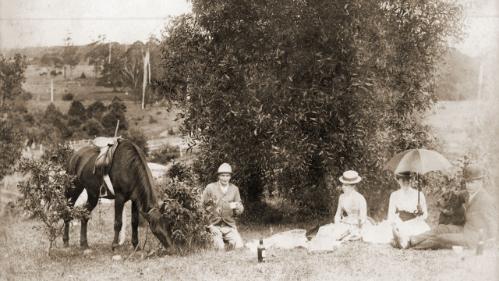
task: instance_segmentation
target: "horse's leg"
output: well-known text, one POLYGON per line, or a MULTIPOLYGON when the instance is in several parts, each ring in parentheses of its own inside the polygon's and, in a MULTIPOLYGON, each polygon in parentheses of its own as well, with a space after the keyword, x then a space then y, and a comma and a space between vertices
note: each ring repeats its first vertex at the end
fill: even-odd
MULTIPOLYGON (((63 243, 64 247, 68 247, 69 245, 69 233, 70 223, 72 219, 71 217, 68 217, 64 219, 64 224, 63 243)), ((70 193, 69 194, 69 200, 68 205, 73 208, 79 196, 82 192, 84 188, 79 188, 74 190, 74 192, 70 193)))
POLYGON ((138 232, 139 218, 139 214, 138 207, 136 203, 132 201, 131 215, 132 227, 132 244, 134 248, 137 248, 138 244, 138 232))
MULTIPOLYGON (((81 219, 80 240, 80 247, 84 248, 88 248, 87 233, 87 228, 88 218, 83 218, 81 219)), ((98 200, 98 196, 91 196, 89 193, 87 202, 85 206, 88 211, 89 215, 90 214, 97 204, 98 200)))
POLYGON ((115 201, 115 209, 114 230, 114 238, 112 244, 112 248, 113 250, 117 247, 119 246, 119 234, 122 227, 122 214, 123 210, 124 202, 123 196, 116 194, 115 201))

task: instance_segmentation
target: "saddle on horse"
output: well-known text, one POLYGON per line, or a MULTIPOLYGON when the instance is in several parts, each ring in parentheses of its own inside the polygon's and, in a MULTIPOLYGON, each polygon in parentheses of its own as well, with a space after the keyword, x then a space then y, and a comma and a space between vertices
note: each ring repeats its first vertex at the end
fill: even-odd
POLYGON ((100 152, 95 161, 94 168, 94 174, 96 174, 103 177, 105 184, 102 185, 100 191, 100 197, 107 197, 107 190, 109 190, 113 196, 114 194, 114 189, 111 181, 108 174, 111 167, 114 153, 122 137, 115 137, 111 138, 103 137, 98 137, 93 140, 93 144, 99 148, 100 152))

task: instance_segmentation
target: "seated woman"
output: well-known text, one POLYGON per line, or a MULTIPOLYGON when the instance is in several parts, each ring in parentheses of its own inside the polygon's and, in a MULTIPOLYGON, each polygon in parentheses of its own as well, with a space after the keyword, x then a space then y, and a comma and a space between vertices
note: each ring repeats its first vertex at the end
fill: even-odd
POLYGON ((404 172, 396 174, 396 179, 400 187, 399 189, 391 193, 389 201, 388 216, 387 220, 366 230, 363 236, 363 241, 374 243, 387 243, 394 242, 394 246, 401 247, 407 242, 405 238, 428 231, 430 227, 425 221, 428 215, 426 202, 424 194, 421 191, 418 198, 418 191, 411 186, 410 176, 410 172, 404 172))
POLYGON ((334 223, 324 225, 320 227, 315 237, 310 241, 309 248, 310 251, 318 251, 331 250, 342 241, 352 240, 356 240, 361 238, 363 226, 368 223, 367 218, 367 206, 365 198, 356 190, 355 185, 361 181, 361 178, 356 171, 346 171, 339 179, 342 184, 343 194, 340 195, 337 210, 334 219, 334 223))

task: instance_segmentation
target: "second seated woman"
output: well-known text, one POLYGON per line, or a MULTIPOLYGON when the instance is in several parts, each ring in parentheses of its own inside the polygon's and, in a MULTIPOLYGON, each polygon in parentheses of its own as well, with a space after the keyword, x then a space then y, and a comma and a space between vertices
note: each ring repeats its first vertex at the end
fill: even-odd
POLYGON ((340 195, 336 212, 334 219, 334 223, 324 225, 320 227, 316 236, 310 242, 308 247, 310 251, 316 251, 333 250, 341 241, 352 240, 356 240, 361 238, 363 225, 367 223, 367 206, 365 198, 356 190, 355 185, 361 181, 361 178, 356 171, 345 171, 339 179, 342 184, 343 194, 340 195))
POLYGON ((366 230, 363 236, 364 241, 376 243, 387 243, 394 242, 394 246, 403 248, 407 246, 408 241, 408 237, 422 233, 431 229, 425 220, 428 216, 427 206, 424 194, 418 191, 411 186, 411 176, 410 172, 403 172, 395 175, 400 188, 396 191, 392 192, 390 196, 387 220, 366 230))

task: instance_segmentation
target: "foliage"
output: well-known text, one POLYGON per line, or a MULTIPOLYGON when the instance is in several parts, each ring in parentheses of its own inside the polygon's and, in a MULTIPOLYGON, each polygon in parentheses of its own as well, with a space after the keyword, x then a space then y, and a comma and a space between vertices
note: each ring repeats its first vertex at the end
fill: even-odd
POLYGON ((96 120, 100 120, 103 114, 106 110, 107 109, 105 105, 100 101, 96 101, 92 103, 87 107, 87 114, 88 118, 95 118, 96 120))
POLYGON ((168 144, 164 144, 157 150, 151 153, 149 160, 154 163, 167 164, 172 160, 180 157, 180 152, 179 147, 168 144))
POLYGON ((185 182, 189 184, 194 184, 195 180, 192 170, 190 167, 180 162, 175 162, 168 171, 167 176, 172 180, 176 180, 181 182, 185 182))
POLYGON ((0 103, 0 108, 5 106, 6 100, 11 100, 23 93, 22 84, 25 80, 25 72, 27 65, 26 57, 18 54, 11 58, 7 58, 0 54, 0 92, 1 96, 0 103))
POLYGON ((105 131, 105 129, 101 123, 96 119, 94 118, 90 118, 82 125, 81 129, 86 132, 86 134, 90 137, 94 137, 103 135, 105 131))
POLYGON ((183 131, 199 142, 200 156, 196 170, 203 182, 207 182, 221 162, 231 163, 236 169, 233 177, 245 200, 259 201, 263 190, 275 190, 298 203, 318 211, 330 210, 337 192, 333 191, 333 197, 322 201, 321 206, 312 198, 325 198, 328 193, 329 178, 336 182, 337 176, 347 169, 356 169, 365 178, 360 188, 367 196, 370 204, 389 193, 388 175, 382 172, 383 163, 396 152, 411 147, 429 146, 431 138, 420 121, 420 114, 430 107, 434 99, 434 85, 435 63, 446 50, 447 39, 457 32, 460 9, 452 3, 439 0, 411 1, 390 0, 381 2, 365 0, 357 1, 281 1, 267 5, 257 1, 218 1, 216 5, 209 1, 193 1, 193 14, 178 17, 169 28, 162 43, 163 71, 164 77, 162 84, 169 98, 177 102, 184 108, 183 131), (310 191, 317 195, 304 197, 310 191))
POLYGON ((165 185, 162 189, 162 198, 164 202, 162 209, 163 214, 171 224, 172 237, 179 253, 184 254, 192 252, 199 249, 207 247, 211 242, 211 235, 207 232, 206 227, 208 224, 208 214, 201 200, 201 189, 185 182, 177 180, 173 180, 165 185))
POLYGON ((63 93, 62 100, 67 101, 72 101, 74 99, 74 95, 71 93, 65 93, 64 95, 63 93))
POLYGON ((71 137, 72 131, 68 128, 67 123, 67 116, 61 113, 57 107, 52 103, 47 106, 42 121, 42 123, 55 127, 60 133, 61 137, 65 139, 71 137))
POLYGON ((87 118, 87 114, 86 110, 84 106, 80 101, 76 100, 73 100, 68 110, 67 115, 69 117, 74 117, 78 118, 83 121, 85 121, 87 118))
POLYGON ((69 162, 70 157, 71 157, 74 152, 74 151, 72 147, 65 143, 59 143, 55 144, 51 145, 53 146, 49 146, 42 156, 42 159, 51 163, 55 165, 60 165, 58 166, 66 167, 69 162))
POLYGON ((29 174, 29 179, 18 184, 18 187, 23 196, 21 200, 24 209, 30 212, 43 223, 44 230, 49 242, 48 254, 50 254, 55 239, 62 234, 63 230, 62 220, 66 219, 70 217, 77 218, 88 216, 88 212, 82 207, 69 207, 65 194, 69 188, 73 188, 72 182, 74 178, 66 173, 64 167, 54 162, 44 159, 40 160, 25 160, 20 163, 20 171, 25 174, 29 174))
POLYGON ((106 131, 105 130, 106 135, 113 135, 118 121, 119 119, 119 130, 128 130, 128 123, 125 115, 126 109, 126 105, 118 98, 116 96, 108 107, 108 112, 103 115, 101 122, 104 127, 106 131))
POLYGON ((137 127, 132 127, 131 129, 126 132, 125 137, 131 141, 141 149, 143 153, 147 156, 149 151, 147 144, 147 138, 144 133, 143 130, 137 127))
POLYGON ((0 119, 0 151, 3 151, 0 154, 0 181, 5 176, 11 172, 12 172, 18 159, 21 157, 22 145, 22 138, 20 129, 16 125, 16 123, 9 119, 0 119))
POLYGON ((55 53, 47 53, 42 56, 40 60, 41 65, 45 66, 58 67, 62 67, 64 63, 63 64, 63 60, 61 56, 55 53))

